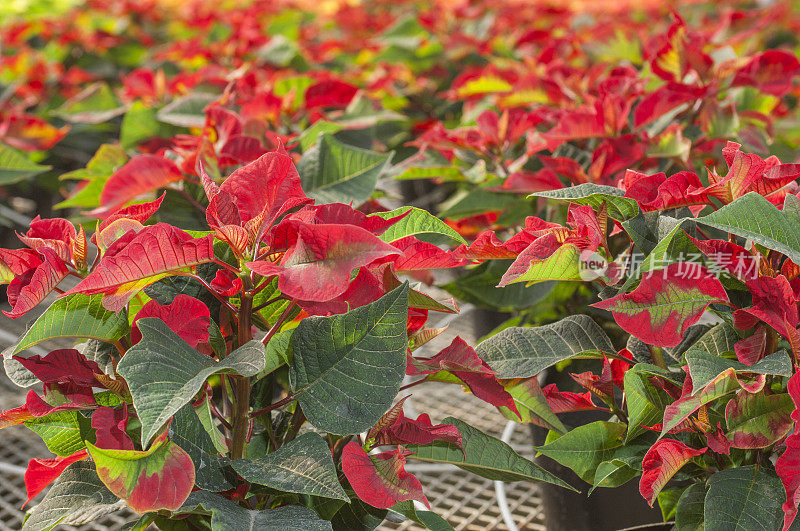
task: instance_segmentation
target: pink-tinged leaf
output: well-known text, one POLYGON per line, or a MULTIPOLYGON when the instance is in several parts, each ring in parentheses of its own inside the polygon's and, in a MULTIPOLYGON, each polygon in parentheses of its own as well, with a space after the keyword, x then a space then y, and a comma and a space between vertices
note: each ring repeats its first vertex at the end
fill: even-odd
POLYGON ((372 446, 415 444, 423 445, 438 440, 443 440, 460 447, 462 446, 462 437, 455 426, 442 424, 433 426, 428 415, 424 413, 414 420, 405 417, 403 411, 403 402, 409 397, 404 397, 388 411, 368 433, 366 440, 372 446))
POLYGON ((24 477, 26 490, 28 497, 22 507, 26 505, 60 476, 63 471, 71 464, 77 461, 87 459, 88 455, 86 450, 83 449, 67 457, 57 457, 50 459, 31 459, 28 464, 24 477))
POLYGON ((117 409, 110 407, 100 407, 92 414, 91 425, 96 431, 96 447, 104 449, 131 450, 135 449, 133 442, 126 432, 128 420, 128 411, 127 404, 124 404, 123 408, 117 409))
POLYGON ((101 231, 114 222, 121 219, 128 219, 142 224, 158 211, 166 195, 165 191, 159 198, 153 201, 129 206, 120 209, 114 212, 102 221, 98 227, 97 232, 101 231))
POLYGON ((50 149, 64 138, 70 129, 69 124, 58 129, 35 115, 26 114, 24 115, 12 115, 0 121, 0 141, 23 151, 44 151, 50 149))
POLYGON ((756 86, 763 92, 780 97, 792 91, 794 78, 800 74, 800 62, 795 54, 782 50, 768 50, 753 56, 749 62, 742 67, 736 75, 733 81, 733 86, 756 86))
POLYGON ((592 402, 590 392, 580 393, 565 391, 559 391, 556 384, 550 384, 541 389, 547 401, 554 413, 565 413, 569 412, 593 410, 601 409, 592 402))
POLYGON ((754 394, 742 392, 729 401, 725 410, 725 415, 727 430, 726 435, 735 448, 750 449, 766 448, 783 438, 788 432, 792 424, 790 415, 791 407, 791 399, 788 394, 777 394, 767 395, 762 393, 754 394))
POLYGON ((710 272, 698 264, 681 262, 672 264, 663 270, 645 276, 638 287, 630 293, 624 293, 591 305, 597 308, 611 311, 617 324, 622 328, 644 342, 658 347, 674 347, 680 343, 688 327, 697 322, 709 304, 728 302, 728 297, 720 281, 710 272))
POLYGON ((734 349, 738 360, 742 363, 749 366, 754 364, 764 357, 766 345, 766 328, 759 324, 752 335, 748 337, 738 341, 734 345, 734 349))
POLYGON ((734 311, 734 323, 738 329, 748 329, 754 326, 758 321, 762 321, 770 326, 787 339, 795 352, 800 345, 800 334, 797 330, 799 320, 796 297, 788 280, 782 275, 775 277, 760 277, 747 282, 747 286, 753 296, 753 307, 734 311))
POLYGON ((42 382, 46 384, 71 384, 81 387, 103 387, 96 379, 95 374, 103 374, 96 362, 88 359, 76 349, 59 349, 51 352, 43 357, 38 355, 26 357, 14 356, 14 358, 42 382))
POLYGON ((7 291, 12 311, 2 311, 8 317, 15 319, 24 315, 41 303, 68 274, 67 267, 51 248, 42 248, 43 260, 41 264, 25 273, 16 277, 10 284, 7 291))
POLYGON ((185 501, 193 489, 195 480, 195 468, 190 456, 181 448, 167 439, 165 433, 154 441, 149 449, 145 451, 100 448, 87 442, 87 450, 95 463, 99 478, 113 494, 126 501, 131 510, 141 513, 162 510, 176 511, 185 501))
POLYGON ((739 389, 740 385, 733 368, 729 368, 721 373, 697 393, 691 395, 692 385, 691 377, 688 373, 684 385, 684 392, 682 397, 665 408, 662 427, 662 436, 679 425, 702 406, 739 389))
POLYGON ((41 257, 36 251, 29 249, 0 249, 0 284, 7 284, 13 281, 15 277, 35 268, 42 263, 41 257))
POLYGON ((121 206, 141 195, 165 187, 169 184, 183 179, 183 175, 175 163, 168 159, 155 155, 145 154, 133 158, 113 174, 105 184, 100 199, 101 207, 90 213, 99 218, 103 218, 121 206))
POLYGON ((81 402, 70 402, 56 406, 52 406, 46 402, 34 391, 30 390, 27 395, 25 405, 0 412, 0 429, 11 426, 21 424, 29 420, 45 416, 62 411, 82 409, 92 409, 97 406, 90 394, 82 398, 74 395, 73 398, 80 398, 81 402))
POLYGON ((569 229, 563 227, 563 231, 551 232, 537 239, 522 251, 503 276, 497 287, 503 287, 513 283, 524 282, 531 283, 549 280, 581 280, 579 266, 581 249, 574 243, 567 241, 569 229))
POLYGON ((357 92, 358 88, 350 84, 333 79, 316 82, 307 88, 305 94, 305 107, 308 109, 319 107, 326 108, 330 107, 339 108, 343 108, 347 106, 353 98, 357 92))
POLYGON ((410 375, 430 375, 442 370, 451 373, 464 383, 476 397, 497 407, 506 407, 519 417, 519 413, 513 398, 497 380, 494 372, 462 338, 456 337, 451 344, 432 358, 428 359, 415 358, 408 356, 406 373, 410 375))
POLYGON ((387 509, 402 501, 417 500, 430 509, 430 505, 422 490, 422 487, 418 479, 404 470, 406 456, 411 454, 401 446, 394 450, 372 455, 368 455, 357 442, 349 442, 344 448, 342 455, 342 469, 351 486, 360 499, 368 504, 381 509, 387 509))
POLYGON ((681 468, 691 459, 706 452, 706 448, 695 450, 676 440, 670 439, 661 439, 652 446, 645 455, 642 463, 643 473, 640 482, 640 493, 648 503, 652 507, 659 493, 675 474, 681 468))
POLYGON ((378 259, 398 254, 398 250, 362 228, 348 225, 332 224, 313 225, 291 220, 275 228, 282 233, 281 237, 288 247, 279 264, 267 261, 249 262, 248 267, 262 276, 279 276, 278 287, 283 295, 307 301, 323 302, 334 299, 346 291, 350 283, 351 271, 358 267, 365 266, 378 259))
POLYGON ((408 236, 392 242, 392 245, 403 253, 398 256, 388 259, 393 262, 397 271, 406 271, 440 269, 459 267, 464 265, 465 261, 456 257, 451 251, 444 250, 433 244, 421 241, 413 236, 408 236))
POLYGON ((103 304, 109 311, 120 311, 138 291, 164 277, 187 272, 199 264, 214 261, 213 238, 210 234, 196 240, 186 232, 167 224, 160 223, 145 228, 125 241, 125 236, 116 242, 117 249, 110 248, 93 271, 76 286, 66 293, 104 293, 103 304))
POLYGON ((193 348, 202 343, 209 343, 209 333, 208 329, 211 322, 209 309, 205 304, 191 296, 181 293, 176 295, 172 303, 168 305, 162 305, 154 300, 148 301, 136 315, 132 323, 131 334, 132 345, 138 343, 142 337, 136 323, 140 318, 154 317, 162 320, 174 332, 193 348))

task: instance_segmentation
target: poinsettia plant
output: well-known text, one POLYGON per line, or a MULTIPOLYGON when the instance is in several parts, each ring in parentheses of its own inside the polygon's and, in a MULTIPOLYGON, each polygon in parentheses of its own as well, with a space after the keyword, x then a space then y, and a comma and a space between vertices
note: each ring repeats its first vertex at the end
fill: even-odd
MULTIPOLYGON (((497 379, 495 372, 460 338, 431 358, 412 352, 442 331, 425 325, 429 311, 456 312, 455 308, 411 287, 397 277, 418 268, 449 267, 453 253, 415 239, 420 233, 460 236, 430 213, 409 207, 368 215, 342 203, 316 203, 306 195, 292 157, 280 146, 214 182, 198 158, 197 168, 207 199, 205 213, 209 230, 189 232, 164 222, 146 224, 162 207, 163 195, 153 201, 110 209, 91 236, 65 219, 36 219, 19 238, 28 248, 0 250, 12 319, 24 316, 52 294, 58 296, 28 330, 4 362, 9 378, 23 386, 41 384, 41 391, 30 390, 24 405, 0 413, 0 428, 22 423, 41 436, 56 458, 32 460, 24 477, 30 500, 52 483, 46 497, 30 511, 24 528, 41 530, 124 504, 142 516, 133 528, 168 527, 173 520, 214 529, 245 529, 281 526, 304 529, 347 528, 361 521, 380 521, 390 510, 439 529, 449 526, 433 512, 418 480, 403 467, 408 459, 454 464, 491 479, 545 481, 570 486, 512 450, 510 446, 454 418, 434 425, 425 413, 413 419, 403 415, 404 388, 436 379, 459 383, 483 400, 520 415, 512 396, 497 379), (25 349, 52 338, 76 338, 77 346, 29 356, 25 349), (423 377, 401 388, 405 375, 423 377)), ((105 185, 104 194, 138 187, 143 177, 187 178, 170 159, 143 155, 122 166, 105 185)))
POLYGON ((501 380, 516 382, 513 387, 526 396, 522 418, 550 430, 546 443, 536 450, 572 470, 592 488, 619 486, 638 477, 640 493, 650 505, 659 504, 665 520, 674 520, 679 529, 720 528, 748 522, 747 528, 794 530, 800 497, 798 468, 800 388, 798 372, 800 278, 798 234, 800 201, 795 191, 800 166, 743 152, 739 144, 729 142, 722 152, 727 168, 708 168, 707 185, 692 171, 650 175, 628 171, 617 187, 589 184, 539 194, 569 204, 566 226, 531 217, 520 232, 504 242, 489 230, 456 252, 475 259, 513 258, 500 284, 531 283, 554 280, 590 283, 595 301, 584 315, 573 315, 546 326, 508 326, 477 345, 476 351, 501 380), (595 359, 595 369, 569 375, 580 392, 538 384, 542 371, 577 358, 595 359), (559 414, 572 411, 595 411, 602 419, 571 427, 559 414))

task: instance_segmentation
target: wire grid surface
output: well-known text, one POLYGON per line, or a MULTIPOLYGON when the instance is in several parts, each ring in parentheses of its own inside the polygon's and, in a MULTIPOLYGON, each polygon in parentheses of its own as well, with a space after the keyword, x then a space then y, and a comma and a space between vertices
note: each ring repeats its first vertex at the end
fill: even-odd
MULTIPOLYGON (((454 467, 442 466, 430 467, 410 460, 407 469, 418 477, 433 509, 442 516, 458 531, 507 530, 497 505, 493 482, 454 467)), ((499 438, 507 421, 497 410, 469 394, 463 392, 459 386, 443 384, 427 384, 411 389, 413 396, 406 404, 407 416, 429 413, 432 422, 440 422, 444 417, 453 416, 499 438)), ((37 436, 22 426, 4 428, 0 434, 0 463, 25 468, 30 458, 48 458, 52 455, 37 436)), ((536 483, 506 483, 507 500, 519 529, 527 531, 545 530, 542 503, 536 483)), ((0 471, 0 531, 15 531, 21 529, 24 513, 20 508, 27 497, 22 476, 0 471)), ((472 345, 477 339, 473 332, 470 311, 462 311, 445 332, 414 354, 430 357, 448 344, 458 334, 472 345)), ((73 531, 103 531, 119 529, 124 523, 136 519, 136 515, 128 510, 101 516, 80 527, 62 525, 55 529, 73 531)), ((0 370, 0 409, 7 409, 23 403, 27 389, 16 388, 0 370)), ((516 451, 529 458, 533 455, 529 433, 526 426, 519 425, 511 442, 516 451)), ((27 323, 0 317, 3 336, 24 334, 27 323)), ((385 531, 425 529, 412 522, 393 523, 387 521, 378 529, 385 531)), ((46 351, 71 345, 60 341, 40 344, 46 351)), ((10 342, 0 336, 0 347, 5 348, 10 342)), ((429 326, 436 326, 437 317, 432 316, 429 326)), ((34 505, 43 498, 41 494, 30 503, 34 505)), ((32 314, 29 323, 35 318, 32 314)))

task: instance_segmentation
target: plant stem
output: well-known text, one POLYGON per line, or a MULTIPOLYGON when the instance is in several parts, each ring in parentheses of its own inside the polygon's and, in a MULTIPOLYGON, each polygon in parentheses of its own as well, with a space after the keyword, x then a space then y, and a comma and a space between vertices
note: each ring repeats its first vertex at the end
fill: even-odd
POLYGON ((280 328, 288 317, 296 305, 296 303, 293 299, 291 302, 280 316, 273 326, 270 329, 267 334, 262 340, 262 344, 266 345, 269 341, 280 328))
POLYGON ((265 413, 281 407, 287 404, 296 399, 297 393, 292 393, 284 398, 263 408, 253 412, 249 415, 251 418, 255 418, 265 413))
MULTIPOLYGON (((234 406, 232 422, 232 436, 231 459, 240 459, 244 457, 244 452, 249 425, 249 407, 251 386, 249 377, 231 376, 234 395, 234 406)), ((251 321, 252 313, 252 297, 243 294, 239 311, 238 336, 237 346, 243 345, 252 339, 251 321)), ((243 278, 243 282, 250 283, 249 278, 243 278)))
POLYGON ((666 369, 668 368, 667 364, 666 364, 661 351, 660 347, 654 347, 648 344, 648 349, 649 349, 655 365, 661 368, 666 369))

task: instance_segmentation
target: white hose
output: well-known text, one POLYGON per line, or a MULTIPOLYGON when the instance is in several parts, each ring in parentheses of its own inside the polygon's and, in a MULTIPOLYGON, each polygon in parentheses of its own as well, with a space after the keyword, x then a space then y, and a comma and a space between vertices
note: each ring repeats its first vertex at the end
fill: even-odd
MULTIPOLYGON (((499 508, 504 522, 510 531, 518 531, 518 527, 516 525, 511 511, 507 501, 504 481, 494 481, 494 485, 497 502, 499 508)), ((517 424, 515 421, 509 421, 503 431, 501 438, 502 441, 509 444, 517 424)))
POLYGON ((2 472, 18 476, 24 476, 26 469, 18 466, 3 462, 0 462, 0 472, 2 472))

